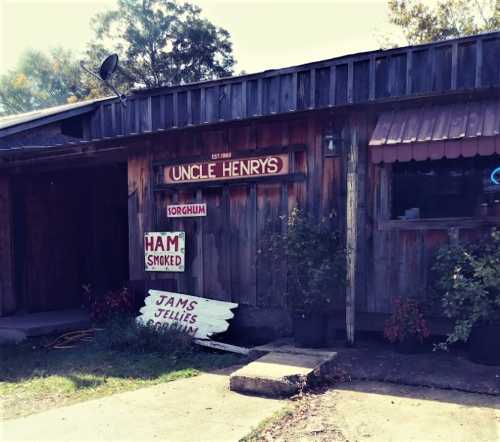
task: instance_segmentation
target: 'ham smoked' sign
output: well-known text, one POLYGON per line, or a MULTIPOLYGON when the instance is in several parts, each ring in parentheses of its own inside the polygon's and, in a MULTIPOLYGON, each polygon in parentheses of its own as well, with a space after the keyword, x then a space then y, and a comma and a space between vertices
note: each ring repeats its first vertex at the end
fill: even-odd
POLYGON ((155 272, 183 272, 185 264, 185 232, 149 232, 144 234, 145 264, 145 270, 155 272))
POLYGON ((149 290, 149 296, 145 298, 145 306, 140 309, 141 315, 137 317, 137 322, 156 327, 164 327, 162 326, 174 327, 198 339, 208 339, 211 335, 226 331, 229 325, 228 321, 235 315, 230 311, 238 306, 239 304, 203 298, 172 292, 153 290, 149 290))
POLYGON ((272 155, 242 158, 226 159, 167 166, 165 169, 165 180, 167 184, 188 183, 209 181, 242 179, 285 175, 289 173, 289 158, 288 154, 279 154, 277 155, 272 155))

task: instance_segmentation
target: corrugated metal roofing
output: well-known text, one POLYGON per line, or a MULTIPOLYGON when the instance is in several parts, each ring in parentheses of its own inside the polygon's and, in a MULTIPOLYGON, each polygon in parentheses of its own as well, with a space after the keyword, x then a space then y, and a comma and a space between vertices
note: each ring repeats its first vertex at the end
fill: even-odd
POLYGON ((496 139, 500 132, 500 100, 489 100, 488 101, 419 107, 400 111, 389 111, 381 114, 369 143, 371 147, 371 158, 374 163, 386 162, 434 159, 445 158, 456 158, 460 156, 468 157, 476 155, 489 155, 500 152, 500 142, 496 139))
MULTIPOLYGON (((62 105, 28 112, 24 113, 0 117, 0 131, 30 122, 38 120, 42 120, 56 115, 65 113, 69 111, 81 109, 84 110, 87 106, 89 111, 94 109, 94 105, 100 102, 113 99, 115 97, 104 97, 106 98, 101 98, 83 101, 75 103, 62 105)), ((65 114, 63 118, 67 117, 65 114)))

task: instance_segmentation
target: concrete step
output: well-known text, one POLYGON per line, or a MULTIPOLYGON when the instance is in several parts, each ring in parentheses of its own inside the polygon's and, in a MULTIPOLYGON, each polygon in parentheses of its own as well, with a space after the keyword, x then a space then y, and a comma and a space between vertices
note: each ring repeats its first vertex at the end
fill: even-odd
POLYGON ((5 331, 6 336, 9 331, 16 331, 24 333, 28 337, 45 335, 70 331, 88 328, 92 325, 88 313, 80 309, 72 309, 70 310, 64 310, 17 315, 0 318, 0 331, 5 331))
POLYGON ((317 351, 310 349, 300 349, 293 348, 294 351, 282 352, 276 352, 272 351, 234 372, 230 377, 230 389, 237 392, 272 397, 288 397, 297 393, 306 385, 312 376, 321 376, 323 369, 333 361, 336 356, 336 352, 317 351))

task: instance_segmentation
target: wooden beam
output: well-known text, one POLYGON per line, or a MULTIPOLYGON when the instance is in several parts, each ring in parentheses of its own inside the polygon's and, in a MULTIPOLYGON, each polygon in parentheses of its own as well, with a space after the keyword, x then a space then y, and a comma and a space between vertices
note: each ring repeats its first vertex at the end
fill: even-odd
POLYGON ((482 75, 483 53, 483 42, 481 38, 478 38, 476 42, 476 54, 475 77, 475 88, 480 88, 482 85, 482 75))
POLYGON ((195 339, 194 342, 195 344, 209 348, 214 349, 245 355, 249 354, 250 350, 246 348, 220 342, 208 340, 195 339))
POLYGON ((347 262, 346 314, 346 320, 347 342, 352 347, 355 343, 356 299, 364 295, 364 286, 366 282, 366 244, 365 237, 366 203, 367 150, 368 146, 366 120, 358 115, 350 120, 350 140, 347 155, 347 185, 346 230, 346 246, 348 251, 347 262))
POLYGON ((16 303, 14 287, 13 256, 12 240, 13 236, 12 214, 11 183, 10 177, 4 176, 0 176, 0 270, 0 316, 3 316, 14 313, 16 309, 16 303))
POLYGON ((140 280, 145 279, 144 251, 143 244, 144 233, 151 230, 153 218, 151 210, 153 204, 152 199, 151 182, 152 184, 150 153, 146 153, 130 156, 128 160, 128 209, 129 231, 129 268, 130 280, 140 280))

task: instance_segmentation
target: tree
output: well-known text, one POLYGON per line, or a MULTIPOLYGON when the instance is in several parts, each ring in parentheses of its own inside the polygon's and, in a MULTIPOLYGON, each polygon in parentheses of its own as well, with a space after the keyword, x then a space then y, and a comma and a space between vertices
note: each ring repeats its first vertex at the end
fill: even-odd
POLYGON ((71 52, 57 47, 48 54, 33 50, 29 50, 23 54, 16 68, 0 77, 0 115, 8 115, 78 101, 88 96, 91 91, 90 86, 82 81, 80 68, 77 61, 71 52))
POLYGON ((396 26, 400 27, 409 44, 418 44, 447 39, 500 29, 500 0, 439 0, 432 6, 420 0, 389 0, 389 20, 396 26))
POLYGON ((225 30, 215 26, 207 20, 201 17, 201 9, 195 5, 177 3, 169 0, 118 0, 118 9, 98 14, 93 20, 95 38, 89 45, 87 53, 89 59, 95 66, 108 54, 114 52, 119 55, 120 65, 115 81, 127 87, 155 87, 186 83, 215 78, 230 75, 233 71, 234 60, 232 54, 232 46, 229 33, 225 30))

